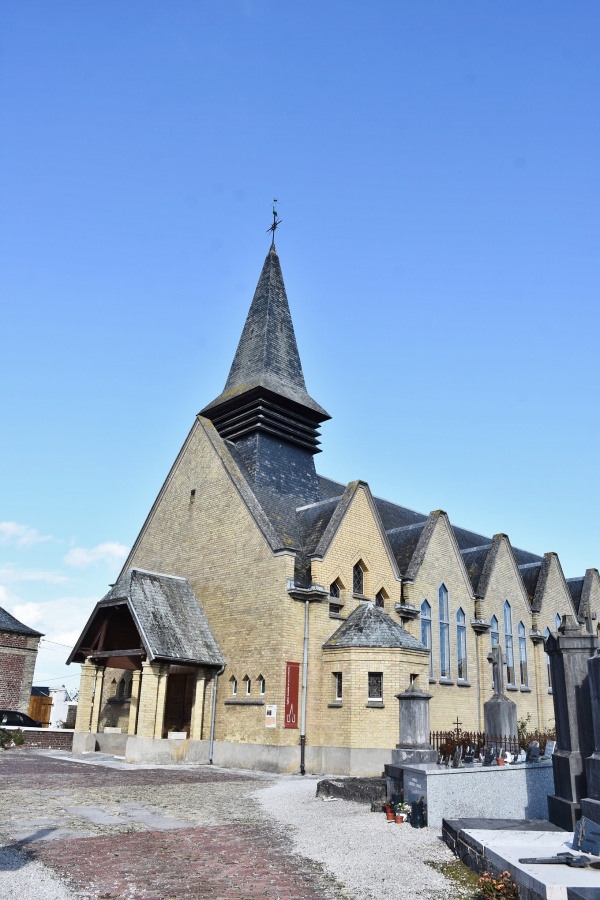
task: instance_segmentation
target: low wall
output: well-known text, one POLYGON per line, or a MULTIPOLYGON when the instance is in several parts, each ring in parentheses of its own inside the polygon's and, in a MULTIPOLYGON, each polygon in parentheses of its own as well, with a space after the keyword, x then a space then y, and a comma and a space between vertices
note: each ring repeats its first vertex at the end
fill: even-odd
POLYGON ((403 787, 405 800, 411 803, 424 796, 427 812, 428 827, 441 828, 443 819, 489 818, 520 819, 547 819, 548 813, 547 797, 554 791, 552 763, 549 759, 545 762, 496 767, 484 767, 480 765, 455 769, 434 765, 386 766, 386 774, 390 777, 391 787, 403 787))
POLYGON ((59 729, 55 730, 38 728, 18 728, 10 726, 3 726, 3 730, 10 731, 21 731, 24 738, 24 742, 23 746, 33 749, 52 749, 71 750, 72 748, 74 733, 72 729, 59 729))

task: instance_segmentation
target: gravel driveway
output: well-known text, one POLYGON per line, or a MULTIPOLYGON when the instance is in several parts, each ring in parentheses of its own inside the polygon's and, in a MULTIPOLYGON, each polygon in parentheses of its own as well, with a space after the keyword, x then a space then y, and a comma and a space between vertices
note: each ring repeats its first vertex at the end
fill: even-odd
POLYGON ((474 896, 472 888, 463 888, 452 874, 463 870, 435 831, 391 824, 361 803, 315 799, 317 778, 234 771, 209 767, 131 766, 95 755, 82 763, 64 752, 14 750, 0 753, 0 897, 17 896, 23 900, 66 900, 70 898, 129 900, 201 900, 268 897, 278 900, 376 900, 400 891, 404 900, 450 900, 474 896))

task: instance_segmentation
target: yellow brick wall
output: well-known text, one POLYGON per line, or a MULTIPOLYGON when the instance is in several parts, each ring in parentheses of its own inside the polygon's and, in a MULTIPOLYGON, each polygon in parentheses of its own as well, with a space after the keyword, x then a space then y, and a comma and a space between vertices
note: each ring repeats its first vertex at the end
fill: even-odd
MULTIPOLYGON (((469 624, 474 615, 474 596, 445 515, 438 515, 434 529, 422 563, 411 591, 413 603, 418 609, 426 598, 431 607, 432 623, 432 646, 434 681, 428 685, 433 697, 430 704, 431 730, 449 729, 458 716, 464 730, 479 730, 484 724, 479 718, 478 711, 477 673, 478 667, 476 638, 469 624), (443 583, 449 592, 451 684, 440 684, 439 679, 439 611, 438 590, 443 583), (467 660, 469 687, 456 685, 456 613, 460 606, 465 613, 467 624, 467 660)), ((420 639, 420 624, 418 619, 415 623, 415 634, 420 639)))
MULTIPOLYGON (((285 582, 294 576, 294 557, 290 554, 274 556, 209 440, 199 420, 157 507, 141 538, 129 565, 187 577, 201 604, 227 663, 225 673, 219 678, 215 739, 291 745, 298 743, 298 731, 283 728, 283 719, 286 661, 302 662, 303 605, 290 599, 285 582), (251 700, 264 699, 266 704, 278 704, 278 724, 276 729, 265 729, 265 707, 224 704, 231 696, 230 676, 238 678, 238 699, 244 698, 242 679, 246 674, 252 679, 251 700), (257 679, 260 674, 266 679, 266 694, 261 699, 257 679), (190 499, 192 489, 196 492, 192 503, 190 499)), ((208 734, 210 719, 210 691, 208 687, 202 732, 208 734)))
MULTIPOLYGON (((539 680, 536 674, 535 657, 535 644, 530 638, 532 623, 531 605, 528 598, 509 543, 506 538, 502 536, 483 603, 484 616, 489 622, 494 615, 498 622, 498 629, 503 655, 505 651, 504 606, 506 600, 511 606, 512 620, 513 654, 515 674, 514 689, 507 685, 507 677, 505 668, 506 696, 517 704, 517 713, 518 719, 530 718, 530 726, 531 730, 542 725, 538 720, 538 702, 539 680), (519 655, 519 635, 518 630, 520 622, 524 624, 528 677, 526 684, 521 682, 519 655)), ((493 693, 491 664, 485 658, 491 649, 491 639, 489 633, 481 637, 485 651, 481 669, 481 718, 483 722, 483 702, 491 697, 493 693)))
POLYGON ((322 742, 323 746, 359 748, 393 748, 399 741, 399 706, 396 695, 409 687, 411 674, 418 676, 418 685, 427 687, 428 656, 423 652, 373 648, 345 648, 341 649, 328 649, 323 652, 323 683, 324 689, 322 727, 322 742), (383 673, 383 702, 381 706, 368 703, 368 675, 370 671, 383 673), (331 706, 335 697, 334 672, 343 672, 343 697, 341 706, 331 706))

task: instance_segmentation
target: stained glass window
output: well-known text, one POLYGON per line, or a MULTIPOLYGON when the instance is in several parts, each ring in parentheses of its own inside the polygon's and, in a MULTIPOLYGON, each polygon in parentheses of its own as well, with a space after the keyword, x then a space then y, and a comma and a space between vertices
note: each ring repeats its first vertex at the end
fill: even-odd
POLYGON ((383 673, 368 672, 368 700, 383 700, 383 673))

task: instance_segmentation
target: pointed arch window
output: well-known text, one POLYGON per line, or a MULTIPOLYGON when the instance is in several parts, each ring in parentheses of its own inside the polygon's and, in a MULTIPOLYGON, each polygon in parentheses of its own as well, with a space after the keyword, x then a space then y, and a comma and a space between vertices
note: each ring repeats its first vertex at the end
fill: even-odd
POLYGON ((562 623, 562 618, 560 614, 556 612, 555 619, 555 629, 557 632, 562 623))
MULTIPOLYGON (((546 665, 547 671, 548 691, 552 693, 552 679, 550 661, 550 657, 546 652, 546 665)), ((548 627, 545 629, 544 636, 546 640, 549 637, 551 633, 548 627)))
POLYGON ((353 593, 355 594, 364 595, 365 579, 364 580, 365 570, 364 565, 360 559, 353 567, 353 593))
POLYGON ((229 680, 231 685, 232 696, 235 697, 237 694, 237 689, 238 685, 237 680, 233 675, 229 680))
POLYGON ((521 621, 518 626, 518 638, 519 656, 520 678, 521 686, 526 687, 528 686, 528 671, 527 650, 526 631, 524 623, 521 621))
POLYGON ((503 607, 504 619, 505 653, 506 657, 506 678, 507 686, 515 686, 514 648, 513 647, 513 634, 512 611, 510 603, 506 600, 503 607))
POLYGON ((445 584, 442 584, 438 590, 440 647, 439 651, 440 665, 440 678, 449 680, 451 671, 450 664, 450 629, 449 606, 449 595, 445 584))
POLYGON ((340 587, 337 580, 332 582, 330 586, 329 593, 330 597, 340 599, 340 587))
POLYGON ((490 624, 490 641, 492 649, 500 643, 499 626, 498 619, 495 615, 491 617, 490 624))
POLYGON ((468 677, 467 664, 467 643, 466 616, 464 611, 461 606, 456 614, 456 641, 457 663, 457 679, 460 681, 467 681, 468 677))
POLYGON ((421 643, 430 651, 429 656, 429 677, 434 678, 434 672, 432 648, 432 614, 431 607, 426 598, 422 603, 420 608, 421 628, 421 643))
POLYGON ((329 614, 333 616, 337 616, 341 613, 342 607, 342 603, 340 602, 341 596, 341 583, 337 579, 331 583, 329 590, 330 601, 329 606, 329 614))
POLYGON ((385 605, 386 594, 382 588, 377 593, 375 597, 375 605, 378 607, 384 609, 385 605))

